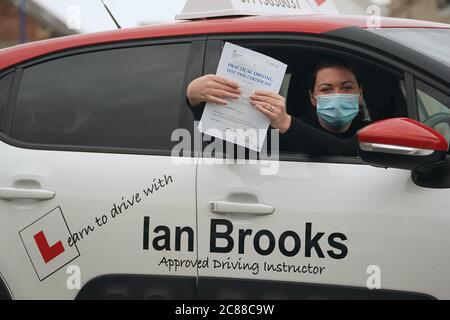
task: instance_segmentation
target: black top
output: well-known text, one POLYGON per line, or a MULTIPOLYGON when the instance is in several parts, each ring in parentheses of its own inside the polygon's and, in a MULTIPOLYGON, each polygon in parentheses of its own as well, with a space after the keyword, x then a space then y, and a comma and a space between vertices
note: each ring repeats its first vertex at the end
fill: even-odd
POLYGON ((361 111, 353 121, 351 127, 345 133, 331 133, 321 126, 316 115, 309 117, 300 118, 300 119, 292 117, 292 123, 290 129, 284 134, 280 135, 280 139, 295 153, 303 153, 315 156, 357 156, 357 142, 356 133, 362 128, 371 123, 368 121, 364 121, 364 115, 361 111))
MULTIPOLYGON (((356 132, 371 123, 368 121, 364 121, 364 115, 361 111, 353 121, 351 127, 345 133, 331 133, 321 126, 319 122, 316 113, 314 116, 298 118, 292 117, 292 121, 290 129, 284 134, 280 134, 280 151, 288 151, 294 153, 301 153, 313 156, 357 156, 357 143, 356 132)), ((195 107, 191 106, 188 99, 186 99, 188 105, 193 113, 195 120, 200 120, 205 106, 205 103, 195 107)))

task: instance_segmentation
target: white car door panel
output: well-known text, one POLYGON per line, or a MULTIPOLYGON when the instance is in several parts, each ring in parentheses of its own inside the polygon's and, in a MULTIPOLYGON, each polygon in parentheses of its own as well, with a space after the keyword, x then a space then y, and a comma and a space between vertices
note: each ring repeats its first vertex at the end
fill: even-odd
POLYGON ((183 235, 182 250, 176 251, 175 234, 176 226, 187 226, 195 230, 195 164, 179 166, 173 163, 171 157, 29 150, 0 143, 0 153, 2 157, 2 168, 0 172, 0 181, 7 187, 14 187, 16 183, 22 183, 24 189, 32 188, 32 183, 55 193, 55 197, 47 200, 28 199, 0 200, 0 210, 2 217, 0 246, 2 271, 16 299, 32 298, 41 299, 74 299, 79 291, 69 289, 66 285, 73 273, 66 273, 68 267, 74 265, 79 267, 82 287, 91 280, 105 275, 118 274, 159 276, 163 278, 173 276, 192 277, 195 284, 196 270, 188 268, 170 271, 167 264, 159 263, 164 259, 182 258, 194 260, 197 254, 195 248, 188 248, 187 236, 183 235), (42 263, 37 246, 37 240, 28 238, 37 234, 36 229, 44 232, 50 248, 60 240, 66 253, 76 246, 79 253, 55 262, 42 263), (52 221, 38 221, 50 211, 50 216, 62 214, 72 234, 72 239, 58 237, 60 232, 52 221), (153 232, 157 226, 165 226, 172 232, 168 236, 168 250, 156 250, 152 245, 153 238, 165 234, 153 232), (149 220, 148 237, 150 245, 145 247, 144 229, 145 217, 149 220), (27 228, 37 228, 29 233, 27 228), (18 230, 24 230, 20 235, 18 230))
MULTIPOLYGON (((407 171, 378 169, 365 165, 304 162, 280 162, 279 172, 272 176, 263 176, 259 165, 245 164, 199 165, 198 173, 199 257, 203 260, 209 258, 210 267, 199 270, 199 280, 221 278, 224 284, 228 281, 255 283, 251 298, 262 298, 270 296, 261 284, 272 281, 286 282, 286 292, 289 285, 304 284, 316 289, 324 285, 332 289, 341 287, 366 288, 380 271, 379 283, 382 289, 414 294, 422 294, 438 298, 448 298, 450 294, 447 283, 443 279, 450 260, 446 249, 450 244, 450 237, 446 231, 450 226, 446 203, 448 190, 435 190, 419 187, 412 182, 411 173, 407 171), (276 208, 272 215, 249 214, 216 214, 210 207, 210 202, 218 200, 266 205, 276 208)), ((221 295, 220 286, 214 289, 199 287, 200 291, 221 295)), ((239 290, 235 289, 232 293, 239 296, 239 290)))

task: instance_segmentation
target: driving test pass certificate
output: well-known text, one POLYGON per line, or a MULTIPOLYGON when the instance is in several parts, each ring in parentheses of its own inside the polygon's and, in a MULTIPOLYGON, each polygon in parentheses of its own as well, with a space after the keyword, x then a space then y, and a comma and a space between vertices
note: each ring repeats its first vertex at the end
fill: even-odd
POLYGON ((256 91, 260 90, 273 92, 278 94, 280 90, 286 71, 287 65, 270 57, 242 47, 234 45, 230 43, 226 43, 224 47, 217 71, 217 75, 235 81, 240 85, 241 95, 239 100, 227 99, 228 105, 224 106, 211 103, 207 103, 200 122, 199 127, 200 132, 250 149, 259 152, 261 151, 265 140, 270 122, 266 116, 255 108, 250 102, 250 97, 256 91))

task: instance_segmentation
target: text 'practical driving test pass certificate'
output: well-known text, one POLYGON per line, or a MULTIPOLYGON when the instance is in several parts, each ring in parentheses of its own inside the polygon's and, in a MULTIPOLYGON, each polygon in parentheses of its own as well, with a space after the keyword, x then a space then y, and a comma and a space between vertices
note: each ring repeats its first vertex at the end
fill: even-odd
POLYGON ((234 45, 230 43, 226 43, 224 47, 217 71, 217 75, 235 81, 240 85, 241 95, 239 100, 227 99, 228 105, 224 106, 211 103, 207 103, 200 122, 199 127, 200 132, 250 149, 259 152, 261 151, 267 135, 267 131, 270 123, 267 117, 253 106, 250 102, 250 97, 256 91, 260 90, 273 92, 278 94, 280 90, 287 69, 287 65, 270 57, 242 47, 234 45))

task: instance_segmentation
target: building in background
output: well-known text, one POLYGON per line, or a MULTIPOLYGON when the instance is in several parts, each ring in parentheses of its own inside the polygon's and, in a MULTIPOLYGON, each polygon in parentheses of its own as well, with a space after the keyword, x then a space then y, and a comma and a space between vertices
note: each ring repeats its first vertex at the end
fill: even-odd
MULTIPOLYGON (((75 31, 69 29, 63 21, 49 12, 32 0, 26 0, 25 13, 24 18, 26 27, 24 31, 25 41, 33 41, 68 35, 76 33, 75 31)), ((0 48, 6 47, 18 44, 20 41, 21 36, 20 27, 20 13, 19 8, 20 4, 20 0, 0 0, 0 48)))
POLYGON ((398 17, 412 19, 434 21, 439 22, 450 23, 450 0, 391 0, 390 12, 389 16, 398 17))

